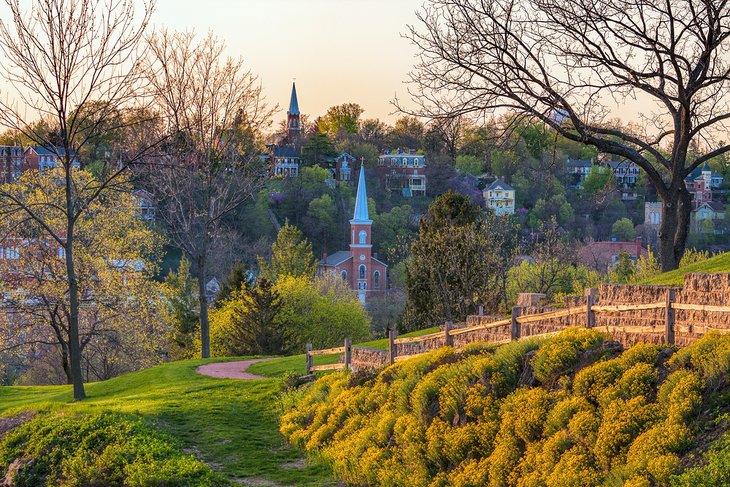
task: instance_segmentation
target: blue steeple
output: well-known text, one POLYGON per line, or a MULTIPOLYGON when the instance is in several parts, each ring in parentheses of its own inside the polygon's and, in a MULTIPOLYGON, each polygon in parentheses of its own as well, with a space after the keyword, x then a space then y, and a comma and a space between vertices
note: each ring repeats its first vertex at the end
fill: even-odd
POLYGON ((373 222, 369 218, 367 197, 364 170, 364 164, 362 164, 360 170, 357 192, 354 215, 351 223, 371 224, 373 222))
POLYGON ((299 115, 299 110, 297 97, 295 84, 293 81, 292 88, 291 97, 290 101, 290 105, 288 113, 292 115, 299 115))

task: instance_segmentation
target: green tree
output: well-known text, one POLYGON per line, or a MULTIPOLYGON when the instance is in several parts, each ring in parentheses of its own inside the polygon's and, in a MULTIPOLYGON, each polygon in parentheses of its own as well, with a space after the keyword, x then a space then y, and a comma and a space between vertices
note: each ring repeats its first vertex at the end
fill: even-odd
POLYGON ((265 278, 260 278, 255 285, 246 281, 236 290, 231 295, 211 316, 212 342, 214 353, 218 356, 232 356, 270 354, 285 354, 285 336, 277 322, 277 318, 282 308, 280 296, 271 282, 265 278))
POLYGON ((304 160, 309 164, 318 165, 324 162, 329 157, 335 156, 336 154, 335 148, 329 139, 327 133, 317 132, 309 138, 302 148, 302 155, 304 160))
POLYGON ((483 174, 484 170, 484 162, 475 156, 469 155, 458 155, 455 160, 456 168, 462 173, 470 174, 475 176, 479 176, 483 174))
POLYGON ((614 223, 611 228, 611 235, 617 239, 617 241, 634 241, 636 234, 635 229, 632 221, 628 218, 621 218, 614 223))
POLYGON ((341 345, 346 337, 356 341, 366 339, 369 335, 370 321, 365 309, 352 292, 349 286, 338 275, 328 274, 313 280, 303 277, 298 277, 289 275, 281 277, 274 287, 280 296, 282 307, 275 320, 277 325, 285 335, 285 348, 287 352, 296 352, 303 351, 307 343, 311 343, 317 348, 331 347, 341 345))
POLYGON ((615 190, 615 179, 612 172, 609 169, 602 166, 592 166, 591 173, 587 175, 583 183, 581 193, 585 197, 592 198, 609 191, 615 190))
POLYGON ((481 214, 478 206, 472 204, 467 197, 451 192, 447 192, 435 200, 421 221, 418 239, 412 243, 412 257, 407 261, 406 280, 408 299, 404 324, 406 328, 421 328, 446 321, 462 321, 481 305, 489 311, 496 312, 504 302, 506 293, 506 275, 515 247, 515 237, 517 233, 507 217, 499 218, 488 212, 481 214))
POLYGON ((313 255, 311 245, 304 237, 301 231, 287 222, 280 230, 275 241, 272 245, 272 256, 269 262, 259 259, 259 265, 261 269, 261 276, 272 282, 277 282, 281 276, 303 277, 310 280, 314 277, 317 267, 317 263, 313 255))
POLYGON ((247 265, 240 261, 236 261, 231 268, 228 274, 224 280, 216 297, 216 302, 221 302, 227 299, 236 291, 246 284, 250 279, 250 271, 247 265))
POLYGON ((350 134, 358 134, 360 123, 360 117, 364 110, 357 103, 344 103, 346 104, 337 105, 329 108, 324 116, 319 119, 317 125, 320 132, 333 138, 343 133, 350 134))
POLYGON ((163 288, 165 297, 165 317, 170 333, 169 339, 170 345, 170 354, 173 359, 192 358, 196 353, 194 345, 198 329, 197 297, 196 299, 197 281, 191 275, 189 262, 183 254, 177 272, 171 270, 165 279, 163 288))

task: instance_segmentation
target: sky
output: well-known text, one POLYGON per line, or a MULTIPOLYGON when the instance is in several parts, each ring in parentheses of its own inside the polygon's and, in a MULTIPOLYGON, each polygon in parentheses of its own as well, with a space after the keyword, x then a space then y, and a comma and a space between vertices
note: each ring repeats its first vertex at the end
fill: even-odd
POLYGON ((153 20, 154 26, 178 30, 193 30, 203 37, 210 30, 226 43, 228 53, 235 57, 242 56, 247 67, 260 76, 267 101, 280 107, 273 121, 283 119, 288 108, 292 80, 296 79, 300 111, 312 119, 325 113, 330 106, 351 102, 360 104, 365 110, 362 118, 377 118, 392 123, 397 117, 391 104, 395 96, 407 97, 406 87, 403 83, 414 63, 415 49, 408 40, 401 37, 409 25, 416 21, 414 12, 422 5, 423 0, 158 0, 153 20))

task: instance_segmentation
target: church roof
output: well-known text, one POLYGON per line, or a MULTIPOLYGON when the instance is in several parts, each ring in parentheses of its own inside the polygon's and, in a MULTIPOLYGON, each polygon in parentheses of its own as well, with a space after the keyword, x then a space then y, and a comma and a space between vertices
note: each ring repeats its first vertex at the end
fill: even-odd
POLYGON ((350 223, 359 223, 370 224, 373 222, 369 218, 367 202, 367 197, 365 180, 364 169, 364 165, 361 165, 358 184, 354 215, 350 223))
POLYGON ((325 257, 327 258, 323 260, 322 259, 321 264, 329 266, 334 266, 349 260, 352 256, 350 251, 339 251, 325 257))
POLYGON ((293 81, 292 88, 291 98, 290 101, 289 114, 296 115, 300 114, 299 110, 297 96, 296 91, 295 84, 293 81))

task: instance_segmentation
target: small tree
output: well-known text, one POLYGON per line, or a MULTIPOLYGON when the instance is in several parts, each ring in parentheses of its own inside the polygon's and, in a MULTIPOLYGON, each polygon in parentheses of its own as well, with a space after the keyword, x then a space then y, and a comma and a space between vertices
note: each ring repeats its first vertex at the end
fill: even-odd
POLYGON ((195 296, 197 287, 196 281, 190 274, 190 266, 187 257, 182 256, 177 272, 170 271, 164 282, 164 287, 166 302, 166 312, 165 316, 170 330, 169 342, 171 346, 170 354, 174 359, 183 358, 192 358, 194 354, 194 337, 198 329, 199 316, 197 310, 197 300, 195 296))
POLYGON ((317 269, 317 263, 312 253, 311 245, 304 237, 301 231, 287 222, 280 230, 277 236, 277 240, 272 244, 272 257, 268 263, 259 258, 259 264, 261 268, 261 276, 272 282, 276 282, 280 276, 304 277, 309 279, 313 278, 317 269))
POLYGON ((611 228, 611 235, 617 239, 617 241, 622 241, 626 242, 635 240, 636 234, 635 229, 632 221, 628 218, 621 218, 614 223, 611 228))

